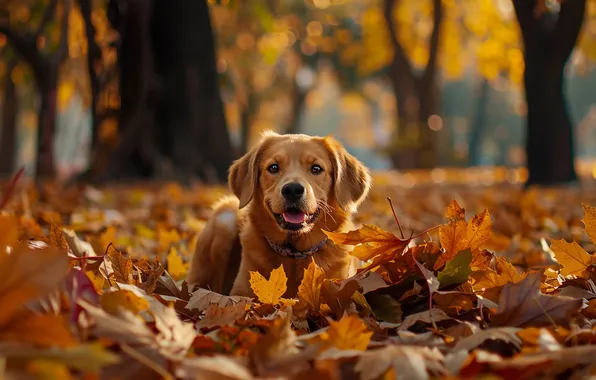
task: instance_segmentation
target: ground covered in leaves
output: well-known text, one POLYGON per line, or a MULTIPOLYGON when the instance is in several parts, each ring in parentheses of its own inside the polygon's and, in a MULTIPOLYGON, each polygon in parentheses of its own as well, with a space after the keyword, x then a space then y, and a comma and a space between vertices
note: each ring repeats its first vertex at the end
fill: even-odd
POLYGON ((596 191, 575 189, 537 189, 526 191, 513 185, 471 186, 430 184, 403 188, 395 178, 380 177, 358 216, 360 228, 347 234, 328 233, 333 242, 355 247, 352 253, 364 262, 354 277, 342 281, 325 278, 313 262, 306 271, 297 299, 284 298, 286 276, 281 266, 265 277, 252 273, 251 283, 257 298, 223 296, 202 288, 191 293, 183 281, 197 237, 210 213, 209 205, 227 190, 223 188, 182 188, 174 184, 67 189, 49 185, 37 190, 24 184, 6 184, 0 208, 0 354, 3 378, 74 379, 302 379, 551 378, 579 379, 596 374, 596 261, 593 257, 596 226, 596 191))

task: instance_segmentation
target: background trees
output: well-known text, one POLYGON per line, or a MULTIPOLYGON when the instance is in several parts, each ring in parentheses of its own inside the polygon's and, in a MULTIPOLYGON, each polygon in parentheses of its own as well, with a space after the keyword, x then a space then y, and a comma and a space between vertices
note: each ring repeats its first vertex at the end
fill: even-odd
MULTIPOLYGON (((576 0, 563 3, 514 0, 352 0, 348 1, 294 0, 253 2, 225 1, 182 1, 175 3, 133 0, 11 0, 0 6, 0 27, 4 89, 2 107, 2 173, 13 169, 14 139, 18 139, 21 111, 27 107, 17 89, 33 82, 37 96, 37 172, 40 177, 53 175, 53 140, 60 99, 80 92, 89 111, 91 162, 86 178, 103 179, 150 177, 224 181, 229 163, 248 147, 261 129, 271 127, 283 132, 300 132, 326 81, 322 76, 331 67, 342 97, 355 94, 338 107, 362 107, 370 116, 361 128, 376 136, 369 150, 382 149, 396 168, 425 168, 466 163, 475 165, 487 162, 518 164, 524 159, 510 159, 510 137, 520 135, 514 124, 496 125, 495 102, 506 108, 501 113, 527 117, 527 157, 530 183, 560 183, 574 180, 572 118, 565 100, 563 72, 575 46, 574 70, 589 74, 594 51, 592 27, 581 29, 587 14, 595 13, 593 0, 576 0), (502 159, 487 159, 487 148, 499 144, 502 159), (377 131, 393 119, 390 140, 377 131), (393 106, 386 101, 386 92, 392 93, 393 106), (71 65, 73 59, 84 65, 71 65)), ((322 134, 328 133, 328 121, 319 126, 322 134)))

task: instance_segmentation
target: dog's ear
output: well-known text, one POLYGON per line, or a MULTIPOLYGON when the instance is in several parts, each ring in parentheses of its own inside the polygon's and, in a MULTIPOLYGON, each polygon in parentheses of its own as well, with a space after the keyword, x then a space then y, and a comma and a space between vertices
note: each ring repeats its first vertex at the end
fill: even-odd
POLYGON ((324 142, 331 155, 334 169, 334 190, 335 198, 339 206, 346 212, 355 212, 359 206, 367 196, 372 184, 372 178, 367 168, 356 158, 352 155, 348 153, 344 147, 332 137, 325 137, 324 142))
POLYGON ((258 186, 259 174, 259 165, 260 157, 266 145, 267 140, 275 135, 271 133, 265 132, 259 142, 243 156, 232 164, 229 171, 228 180, 228 184, 230 189, 236 196, 239 200, 239 209, 244 208, 253 198, 258 186))

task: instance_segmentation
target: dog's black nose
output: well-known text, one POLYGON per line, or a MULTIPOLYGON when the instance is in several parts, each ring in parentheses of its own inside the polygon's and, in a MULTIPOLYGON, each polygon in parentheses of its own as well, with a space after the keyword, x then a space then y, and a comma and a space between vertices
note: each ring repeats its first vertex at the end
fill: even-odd
POLYGON ((294 202, 299 200, 304 194, 305 190, 303 186, 301 184, 297 183, 290 183, 283 186, 281 192, 283 196, 287 201, 294 202))

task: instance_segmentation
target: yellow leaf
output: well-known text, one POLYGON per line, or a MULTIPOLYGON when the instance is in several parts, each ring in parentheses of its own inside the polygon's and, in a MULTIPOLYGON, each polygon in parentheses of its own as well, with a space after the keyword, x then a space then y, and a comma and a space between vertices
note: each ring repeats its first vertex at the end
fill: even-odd
POLYGON ((590 238, 593 243, 596 244, 596 208, 594 207, 588 206, 582 203, 582 205, 584 212, 584 218, 582 221, 585 226, 585 232, 590 238))
POLYGON ((182 258, 174 247, 172 247, 169 252, 167 259, 167 268, 168 272, 172 277, 173 279, 178 280, 185 278, 189 270, 189 263, 183 262, 182 258))
POLYGON ((550 239, 552 243, 550 247, 554 254, 556 259, 563 267, 561 271, 562 276, 574 275, 581 276, 582 272, 592 263, 592 256, 587 253, 580 245, 575 242, 569 243, 562 239, 560 240, 556 240, 550 239))
POLYGON ((519 283, 525 276, 525 274, 520 274, 514 266, 503 257, 495 257, 495 265, 496 271, 491 269, 480 271, 472 272, 471 276, 474 280, 473 289, 476 291, 481 291, 492 288, 501 287, 508 283, 519 283))
POLYGON ((287 289, 287 277, 283 268, 283 265, 281 265, 272 271, 268 280, 256 271, 250 271, 250 286, 260 302, 273 305, 278 303, 286 291, 287 289))
POLYGON ((104 254, 108 246, 116 241, 116 230, 113 226, 109 226, 99 237, 96 237, 89 240, 94 249, 97 254, 100 255, 104 254))
POLYGON ((116 316, 121 308, 128 310, 136 314, 149 308, 149 304, 147 300, 138 296, 131 291, 122 289, 105 293, 101 297, 100 302, 103 309, 108 313, 116 316))
POLYGON ((169 230, 162 229, 158 229, 158 240, 159 244, 158 248, 158 252, 163 252, 169 250, 172 245, 180 242, 181 238, 177 231, 174 229, 169 230))
POLYGON ((105 278, 100 274, 95 274, 94 272, 90 271, 86 271, 86 275, 89 279, 93 285, 97 293, 101 294, 103 288, 105 283, 105 278))
POLYGON ((467 232, 467 236, 469 243, 469 247, 472 252, 476 251, 478 249, 490 239, 491 233, 492 222, 488 210, 484 210, 482 213, 475 216, 468 222, 467 232))
POLYGON ((328 346, 331 346, 341 350, 356 350, 365 351, 367 348, 373 332, 368 330, 364 324, 357 315, 346 315, 345 313, 340 321, 329 321, 329 327, 326 333, 326 342, 328 346))
POLYGON ((69 380, 73 378, 67 366, 61 363, 52 360, 46 359, 34 359, 36 360, 29 361, 26 366, 26 371, 29 373, 34 375, 36 380, 54 380, 52 379, 69 380))
POLYGON ((320 307, 321 286, 325 278, 325 275, 322 269, 318 267, 314 260, 312 260, 307 269, 304 270, 304 276, 301 283, 298 288, 298 297, 306 302, 312 310, 318 311, 320 307))
POLYGON ((465 220, 465 210, 458 205, 457 201, 453 200, 449 206, 446 215, 447 224, 441 225, 439 228, 439 235, 441 244, 445 251, 439 258, 435 264, 433 269, 437 270, 441 268, 446 262, 454 258, 459 251, 467 249, 469 246, 468 233, 468 227, 465 220))

